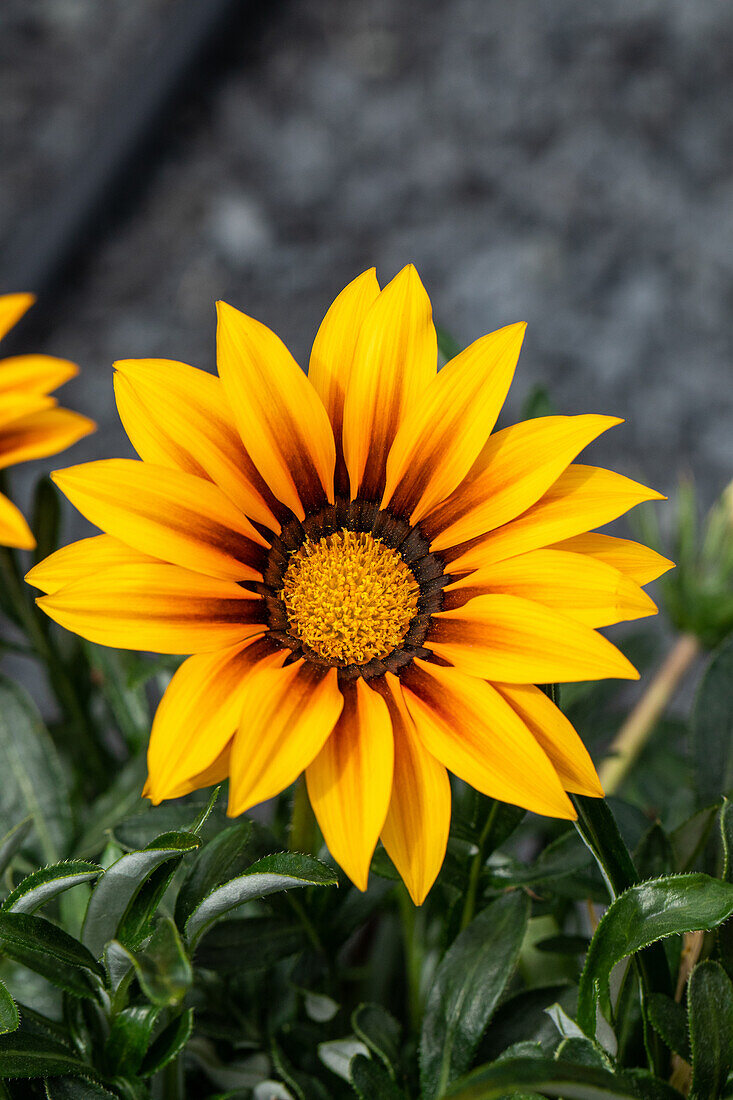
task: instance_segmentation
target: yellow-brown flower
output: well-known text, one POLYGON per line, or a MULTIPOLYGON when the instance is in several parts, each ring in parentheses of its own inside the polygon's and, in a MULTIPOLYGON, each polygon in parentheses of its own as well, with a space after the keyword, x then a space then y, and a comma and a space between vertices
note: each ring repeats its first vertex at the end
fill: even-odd
MULTIPOLYGON (((50 392, 78 374, 78 367, 69 361, 44 355, 23 355, 0 360, 0 470, 22 462, 59 453, 95 429, 95 423, 78 413, 58 407, 50 392)), ((22 513, 6 496, 0 493, 0 545, 31 550, 35 545, 35 539, 22 513)), ((17 323, 34 302, 33 295, 20 293, 0 296, 0 340, 17 323)))
POLYGON ((238 814, 281 791, 304 771, 313 808, 333 856, 361 889, 366 885, 371 856, 380 836, 416 902, 423 901, 443 861, 450 819, 449 770, 484 793, 551 816, 574 817, 566 791, 602 795, 592 761, 573 728, 536 683, 637 676, 632 666, 595 628, 656 611, 641 587, 671 565, 652 551, 630 542, 587 531, 660 494, 607 470, 573 464, 578 452, 618 419, 600 416, 547 417, 491 433, 514 374, 525 326, 512 325, 475 342, 439 372, 430 303, 415 269, 408 265, 381 292, 372 269, 349 284, 330 308, 315 339, 307 378, 275 333, 226 304, 219 306, 218 378, 180 363, 152 359, 117 363, 116 392, 121 418, 142 462, 110 459, 58 473, 56 482, 83 514, 106 533, 63 549, 33 570, 28 579, 48 594, 38 602, 57 622, 98 643, 192 655, 174 677, 156 713, 148 755, 148 795, 155 803, 230 776, 229 813, 238 814))

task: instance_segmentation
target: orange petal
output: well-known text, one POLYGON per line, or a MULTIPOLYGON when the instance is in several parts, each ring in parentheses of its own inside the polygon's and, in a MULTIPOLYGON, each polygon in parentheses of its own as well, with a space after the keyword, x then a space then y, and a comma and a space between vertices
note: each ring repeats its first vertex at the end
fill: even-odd
POLYGON ((115 389, 118 410, 125 430, 140 457, 146 462, 177 469, 214 482, 245 515, 279 533, 280 525, 272 512, 273 498, 243 445, 235 425, 220 378, 180 362, 151 359, 116 362, 115 389))
POLYGON ((7 333, 20 319, 35 302, 35 295, 28 293, 16 293, 0 296, 0 340, 4 337, 7 333))
POLYGON ((11 390, 0 394, 0 428, 3 432, 17 420, 42 411, 57 408, 57 402, 55 398, 44 395, 34 391, 11 390))
POLYGON ((307 789, 312 806, 327 845, 333 857, 360 890, 366 889, 371 860, 387 813, 392 785, 394 749, 390 717, 385 701, 360 678, 342 685, 343 710, 331 734, 306 771, 307 789))
MULTIPOLYGON (((222 782, 228 777, 229 771, 231 750, 234 737, 230 737, 229 741, 209 767, 186 780, 183 780, 174 787, 170 788, 166 797, 171 799, 182 797, 187 794, 222 782)), ((142 791, 143 797, 149 797, 154 802, 150 794, 151 788, 149 778, 142 791)))
POLYGON ((423 746, 449 770, 486 795, 521 806, 540 814, 571 819, 577 816, 548 758, 516 713, 491 685, 453 669, 435 665, 416 659, 400 677, 406 703, 423 746))
POLYGON ((48 394, 78 374, 79 370, 77 365, 67 360, 50 356, 33 354, 5 358, 0 363, 0 395, 15 391, 33 392, 37 394, 48 394))
POLYGON ((566 790, 591 797, 603 797, 604 793, 590 757, 582 741, 572 725, 559 708, 538 688, 532 685, 493 684, 494 686, 517 713, 548 756, 566 790))
POLYGON ((371 268, 349 283, 340 293, 327 312, 316 336, 311 353, 308 379, 320 397, 327 412, 333 429, 337 455, 337 479, 339 491, 347 491, 347 479, 342 448, 342 431, 344 402, 352 367, 356 345, 363 319, 380 292, 375 269, 371 268))
POLYGON ((500 593, 518 596, 554 608, 591 627, 600 627, 657 613, 656 605, 636 583, 611 566, 588 556, 554 549, 540 549, 492 564, 462 577, 444 589, 443 610, 455 610, 477 596, 500 593))
POLYGON ((654 550, 636 542, 599 533, 588 533, 575 536, 555 544, 553 548, 584 555, 605 563, 617 569, 639 585, 646 585, 674 567, 674 563, 654 550))
POLYGON ((217 354, 219 372, 244 445, 271 491, 302 521, 306 511, 316 510, 328 501, 334 503, 333 486, 335 451, 333 433, 326 411, 317 393, 280 339, 267 327, 220 301, 218 305, 217 354))
POLYGON ((228 814, 238 816, 254 805, 273 797, 289 786, 308 766, 320 751, 336 724, 343 706, 335 668, 327 669, 299 660, 281 669, 264 668, 255 670, 249 678, 247 696, 239 729, 235 736, 231 759, 230 788, 228 814))
POLYGON ((451 787, 445 767, 423 747, 405 703, 399 680, 387 672, 388 691, 384 694, 390 710, 394 737, 394 775, 388 813, 381 834, 382 842, 401 876, 415 905, 421 905, 435 881, 444 859, 450 827, 451 809, 451 787))
POLYGON ((221 490, 210 482, 176 470, 127 459, 110 459, 78 465, 55 473, 52 478, 70 501, 92 523, 136 549, 185 568, 230 580, 258 580, 264 560, 262 548, 266 543, 259 533, 221 490))
POLYGON ((343 418, 343 446, 353 500, 359 490, 362 497, 378 499, 385 486, 387 456, 400 426, 407 414, 420 399, 437 370, 437 341, 430 302, 415 268, 409 264, 383 289, 367 313, 362 323, 346 394, 343 418))
POLYGON ((173 677, 158 707, 153 724, 148 750, 148 780, 146 792, 155 805, 164 799, 178 797, 178 790, 209 769, 229 745, 238 727, 247 693, 248 678, 253 669, 259 667, 279 667, 287 655, 287 650, 275 650, 266 638, 258 637, 226 649, 192 656, 182 664, 173 677))
POLYGON ((558 479, 537 503, 516 519, 496 530, 443 552, 443 556, 450 561, 450 573, 463 572, 549 545, 614 520, 643 501, 665 499, 662 495, 622 475, 599 468, 573 464, 558 479))
POLYGON ((231 581, 220 580, 164 563, 114 566, 37 600, 38 606, 63 627, 95 643, 120 648, 179 654, 211 651, 233 645, 267 629, 262 620, 267 617, 261 598, 231 581))
POLYGON ((53 594, 68 585, 84 579, 113 566, 135 564, 155 563, 157 559, 132 549, 119 540, 107 535, 100 535, 81 540, 61 548, 33 567, 25 576, 25 581, 46 594, 53 594))
POLYGON ((430 383, 413 408, 408 411, 396 435, 387 460, 386 488, 381 503, 382 509, 391 503, 391 510, 400 515, 411 514, 411 522, 416 523, 454 491, 468 474, 487 441, 506 397, 514 374, 526 327, 523 322, 509 326, 476 341, 447 364, 430 383))
POLYGON ((639 679, 638 674, 628 660, 605 638, 590 628, 557 611, 514 595, 493 594, 476 597, 457 610, 436 613, 433 617, 428 637, 424 645, 440 657, 454 664, 465 672, 484 679, 518 683, 534 683, 571 682, 604 678, 639 679))
POLYGON ((491 436, 466 480, 422 522, 423 530, 432 541, 431 548, 437 551, 486 533, 517 517, 541 498, 583 448, 605 431, 621 422, 618 418, 594 415, 545 417, 521 423, 502 430, 491 436))
POLYGON ((0 433, 0 468, 43 457, 63 451, 96 429, 96 424, 86 417, 73 411, 60 408, 54 408, 41 412, 37 412, 14 421, 0 433))
POLYGON ((36 544, 35 539, 24 517, 17 507, 6 497, 0 493, 0 545, 23 549, 33 549, 36 544))

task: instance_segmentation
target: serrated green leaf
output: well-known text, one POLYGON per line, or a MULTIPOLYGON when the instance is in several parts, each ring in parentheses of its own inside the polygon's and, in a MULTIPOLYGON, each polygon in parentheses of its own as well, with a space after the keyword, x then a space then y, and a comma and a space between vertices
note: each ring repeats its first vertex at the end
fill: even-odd
POLYGON ((127 853, 109 867, 97 882, 89 901, 82 931, 83 942, 96 957, 100 956, 106 944, 116 937, 118 931, 142 887, 158 868, 170 861, 179 862, 185 853, 196 850, 200 844, 199 836, 188 833, 165 833, 143 850, 127 853))
POLYGON ((536 1058, 521 1058, 498 1063, 477 1069, 451 1086, 444 1094, 445 1100, 499 1100, 504 1097, 532 1091, 551 1098, 561 1097, 565 1100, 639 1100, 633 1086, 622 1077, 599 1069, 574 1065, 565 1062, 536 1058))
POLYGON ((200 849, 191 861, 191 865, 178 893, 175 909, 175 918, 180 928, 184 928, 187 920, 193 911, 215 888, 245 869, 241 864, 252 833, 252 823, 245 819, 226 828, 200 849))
POLYGON ((383 1065, 362 1054, 357 1054, 351 1061, 349 1069, 349 1079, 353 1088, 360 1100, 404 1100, 405 1094, 396 1084, 383 1065))
POLYGON ((689 979, 687 994, 690 1043, 692 1062, 692 1077, 691 1100, 714 1100, 721 1095, 729 1075, 733 1069, 733 987, 723 968, 716 961, 708 960, 695 967, 689 979))
POLYGON ((733 695, 730 688, 733 681, 733 636, 728 636, 712 656, 698 689, 693 708, 691 723, 698 804, 704 806, 717 800, 721 793, 728 794, 733 788, 733 695))
POLYGON ((528 920, 529 902, 525 894, 517 891, 503 896, 490 904, 459 934, 439 966, 428 998, 420 1041, 420 1071, 423 1097, 428 1100, 441 1096, 447 1085, 469 1067, 482 1034, 495 1007, 515 968, 528 920))
POLYGON ((192 1008, 185 1011, 171 1022, 163 1029, 150 1046, 139 1069, 139 1077, 149 1077, 158 1072, 171 1062, 185 1047, 193 1031, 194 1010, 192 1008))
POLYGON ((0 758, 3 762, 3 781, 0 785, 0 821, 5 829, 27 817, 32 818, 43 862, 54 862, 68 851, 71 837, 71 817, 66 780, 53 743, 33 702, 24 690, 4 676, 0 675, 0 758))
POLYGON ((365 1044, 352 1035, 341 1039, 327 1041, 318 1044, 318 1057, 325 1066, 338 1076, 347 1081, 350 1079, 350 1064, 353 1058, 359 1055, 369 1057, 369 1051, 365 1044))
POLYGON ((13 998, 4 985, 0 980, 0 1035, 13 1032, 19 1027, 20 1022, 20 1018, 17 1006, 13 998))
POLYGON ((665 1081, 661 1080, 653 1075, 650 1070, 633 1068, 625 1071, 626 1075, 633 1084, 640 1100, 679 1100, 680 1093, 665 1081))
POLYGON ((45 1091, 47 1100, 115 1100, 114 1094, 95 1082, 81 1077, 48 1077, 45 1082, 45 1091))
POLYGON ((366 1003, 358 1006, 352 1014, 351 1021, 354 1033, 385 1066, 393 1077, 399 1062, 399 1050, 401 1027, 398 1021, 381 1005, 366 1003))
POLYGON ((584 1036, 569 1036, 561 1041, 555 1055, 556 1059, 569 1062, 578 1065, 593 1067, 612 1072, 612 1063, 606 1054, 598 1044, 584 1036))
POLYGON ((336 885, 338 880, 332 869, 325 864, 311 857, 294 853, 281 853, 267 856, 253 864, 246 873, 235 878, 213 890, 193 911, 187 921, 185 927, 187 940, 193 945, 213 923, 246 901, 281 891, 300 887, 336 885))
POLYGON ((690 1061, 689 1041, 687 1015, 683 1006, 666 995, 659 993, 653 993, 649 998, 647 1004, 647 1016, 649 1021, 671 1051, 675 1053, 686 1061, 690 1061))
POLYGON ((192 968, 176 926, 170 918, 164 917, 157 924, 149 943, 143 951, 133 956, 136 973, 144 993, 153 1004, 163 1007, 174 1006, 180 1003, 190 987, 193 979, 192 968))
POLYGON ((599 998, 605 1015, 610 1018, 609 974, 613 966, 623 958, 633 954, 668 935, 716 927, 733 913, 733 886, 700 873, 685 875, 674 875, 644 883, 631 888, 613 902, 601 920, 591 943, 579 986, 578 1021, 583 1031, 591 1037, 595 1035, 596 1019, 596 1003, 599 998))
POLYGON ((26 817, 25 819, 12 827, 0 841, 0 876, 3 875, 15 855, 22 846, 32 827, 33 821, 31 817, 26 817))
POLYGON ((0 1036, 0 1078, 11 1079, 21 1079, 42 1078, 60 1075, 93 1075, 93 1069, 70 1054, 68 1050, 49 1039, 27 1034, 20 1030, 10 1035, 0 1036))
POLYGON ((104 1051, 104 1063, 112 1076, 135 1076, 140 1068, 149 1045, 153 1029, 160 1009, 153 1005, 138 1005, 125 1008, 115 1016, 111 1024, 104 1051))
POLYGON ((99 964, 81 943, 50 922, 38 916, 15 913, 1 913, 0 918, 0 954, 25 966, 39 974, 60 988, 76 996, 93 997, 97 988, 91 975, 103 980, 104 972, 99 964))
POLYGON ((59 894, 83 882, 90 882, 103 873, 103 869, 98 865, 79 860, 70 860, 38 869, 24 878, 0 906, 0 912, 10 912, 31 913, 59 894))

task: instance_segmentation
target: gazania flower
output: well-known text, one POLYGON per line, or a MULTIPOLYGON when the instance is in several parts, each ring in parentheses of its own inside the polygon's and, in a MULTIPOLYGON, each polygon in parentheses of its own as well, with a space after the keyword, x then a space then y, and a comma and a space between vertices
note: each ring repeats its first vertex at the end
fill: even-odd
POLYGON ((429 300, 414 268, 408 265, 381 292, 372 269, 350 283, 330 307, 315 339, 307 378, 274 332, 223 302, 218 308, 218 378, 183 364, 156 359, 117 363, 116 392, 121 419, 142 461, 109 460, 66 469, 55 480, 74 505, 105 533, 60 550, 28 575, 47 595, 38 602, 55 621, 99 644, 192 655, 174 676, 155 717, 149 749, 147 794, 156 803, 229 776, 229 813, 235 815, 281 792, 304 771, 310 800, 331 853, 361 889, 379 836, 417 903, 422 902, 441 865, 450 826, 450 771, 486 794, 557 818, 575 816, 566 791, 602 795, 592 761, 570 723, 535 684, 638 675, 627 660, 596 628, 655 612, 641 587, 671 564, 638 544, 587 531, 660 494, 615 473, 573 462, 580 450, 619 420, 602 416, 547 417, 491 433, 514 374, 525 326, 515 324, 478 340, 437 373, 436 337, 429 300))
MULTIPOLYGON (((95 429, 94 423, 78 413, 57 407, 57 401, 48 394, 78 373, 78 366, 65 360, 44 355, 23 355, 0 360, 0 470, 28 460, 59 453, 95 429)), ((35 545, 35 539, 23 515, 7 497, 0 493, 0 545, 31 550, 35 545)), ((0 297, 0 340, 17 323, 34 302, 31 294, 10 294, 0 297)))

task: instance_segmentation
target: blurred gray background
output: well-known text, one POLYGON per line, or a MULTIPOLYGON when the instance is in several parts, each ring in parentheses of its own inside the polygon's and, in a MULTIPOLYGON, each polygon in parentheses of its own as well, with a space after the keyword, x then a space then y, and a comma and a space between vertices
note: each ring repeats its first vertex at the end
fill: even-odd
MULTIPOLYGON (((130 452, 114 412, 111 363, 121 357, 164 356, 214 368, 214 300, 222 297, 276 329, 303 364, 322 314, 344 283, 374 263, 383 282, 407 261, 416 263, 433 301, 435 316, 461 343, 520 318, 530 326, 505 421, 519 419, 523 399, 535 384, 545 382, 559 411, 612 413, 628 419, 588 455, 669 493, 681 472, 692 471, 710 501, 733 475, 733 3, 715 0, 294 0, 262 6, 257 23, 240 26, 199 91, 180 102, 139 164, 130 198, 64 276, 37 332, 30 325, 26 350, 41 350, 78 360, 84 373, 64 390, 64 401, 97 419, 101 430, 65 456, 17 470, 16 483, 24 494, 41 469, 130 452)), ((2 0, 0 7, 0 123, 0 240, 8 241, 53 201, 90 139, 142 57, 154 72, 169 28, 186 5, 172 0, 2 0)))

